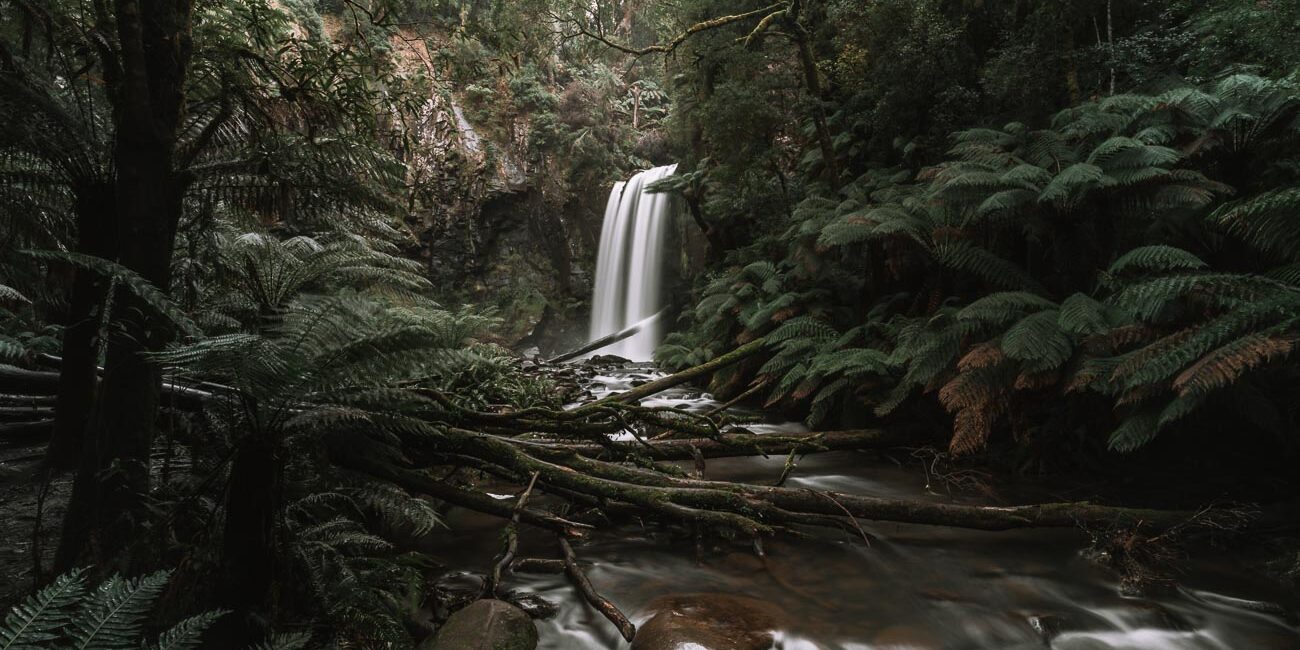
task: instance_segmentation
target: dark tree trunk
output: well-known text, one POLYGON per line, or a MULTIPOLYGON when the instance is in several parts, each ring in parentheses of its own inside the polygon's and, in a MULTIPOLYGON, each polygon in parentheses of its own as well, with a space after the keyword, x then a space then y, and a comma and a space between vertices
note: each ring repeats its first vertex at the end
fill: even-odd
POLYGON ((264 632, 257 617, 273 600, 273 589, 278 572, 276 560, 279 552, 278 519, 281 509, 283 461, 280 445, 268 434, 254 434, 241 441, 232 461, 227 492, 221 557, 220 600, 222 606, 234 610, 213 630, 223 647, 246 647, 259 641, 264 632))
MULTIPOLYGON (((191 4, 189 0, 117 0, 115 6, 120 52, 120 80, 109 90, 114 101, 116 186, 115 198, 121 263, 161 289, 167 290, 184 183, 173 167, 175 143, 184 108, 184 87, 191 50, 191 4)), ((127 552, 140 535, 149 488, 149 457, 159 402, 160 373, 141 353, 159 349, 168 339, 169 328, 158 320, 150 308, 129 291, 120 288, 114 297, 114 332, 108 342, 105 371, 70 499, 57 560, 65 568, 90 559, 103 570, 129 570, 132 562, 127 552)))
MULTIPOLYGON (((108 281, 101 275, 78 267, 74 273, 62 343, 62 353, 54 429, 46 457, 47 467, 57 470, 73 469, 77 466, 87 425, 92 411, 97 379, 100 328, 108 281)), ((117 250, 112 188, 105 183, 78 189, 76 212, 78 235, 77 252, 116 261, 117 250)))

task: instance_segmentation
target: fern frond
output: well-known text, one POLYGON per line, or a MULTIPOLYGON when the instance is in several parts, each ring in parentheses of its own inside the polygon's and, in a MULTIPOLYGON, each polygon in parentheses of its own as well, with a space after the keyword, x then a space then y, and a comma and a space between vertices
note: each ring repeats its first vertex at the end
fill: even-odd
POLYGON ((0 650, 39 650, 50 648, 57 639, 61 638, 61 633, 73 620, 73 611, 80 602, 85 592, 83 576, 84 570, 78 569, 59 576, 50 584, 16 605, 9 612, 0 626, 0 650))
POLYGON ((98 586, 84 612, 71 625, 73 647, 79 650, 137 650, 142 628, 148 617, 155 601, 166 585, 170 572, 160 571, 134 580, 113 577, 98 586))
POLYGON ((192 650, 199 647, 203 633, 217 620, 228 612, 224 610, 215 610, 197 615, 183 620, 162 633, 155 644, 150 646, 150 650, 192 650))

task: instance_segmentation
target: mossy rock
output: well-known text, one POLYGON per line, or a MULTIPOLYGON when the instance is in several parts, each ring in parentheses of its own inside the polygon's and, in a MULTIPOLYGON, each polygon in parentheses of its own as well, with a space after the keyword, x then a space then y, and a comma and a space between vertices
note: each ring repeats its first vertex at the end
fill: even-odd
POLYGON ((537 647, 539 641, 537 629, 532 620, 520 609, 504 601, 486 599, 477 601, 451 615, 438 632, 420 644, 419 650, 532 650, 537 647))

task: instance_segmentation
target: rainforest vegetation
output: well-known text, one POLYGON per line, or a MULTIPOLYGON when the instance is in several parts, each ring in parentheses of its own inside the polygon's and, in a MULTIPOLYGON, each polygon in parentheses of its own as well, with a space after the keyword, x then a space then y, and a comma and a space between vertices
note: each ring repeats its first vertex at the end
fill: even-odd
POLYGON ((635 632, 646 616, 603 594, 582 558, 590 540, 656 535, 693 544, 696 559, 831 531, 870 552, 880 524, 977 530, 1084 529, 1091 555, 1131 593, 1170 587, 1205 539, 1262 572, 1282 603, 1255 603, 1291 624, 1300 559, 1295 492, 1300 436, 1300 2, 1287 0, 0 0, 0 606, 0 648, 532 648, 538 639, 469 646, 448 641, 455 611, 474 601, 506 601, 543 620, 557 605, 511 586, 527 570, 565 573, 576 602, 639 649, 671 648, 635 632), (677 172, 649 188, 681 205, 666 330, 653 373, 615 391, 594 395, 591 379, 621 360, 546 361, 585 343, 602 217, 610 187, 641 169, 675 162, 677 172), (901 448, 919 477, 957 489, 1002 481, 1049 481, 1054 497, 981 502, 974 496, 921 499, 785 485, 815 452, 849 453, 865 469, 901 448), (490 563, 469 565, 442 551, 466 511, 491 516, 490 563), (769 455, 781 462, 760 482, 711 477, 712 458, 769 455), (703 411, 647 403, 665 390, 687 388, 719 402, 703 411), (457 570, 475 578, 469 596, 448 600, 441 578, 457 570), (763 434, 758 421, 802 421, 803 429, 763 434))

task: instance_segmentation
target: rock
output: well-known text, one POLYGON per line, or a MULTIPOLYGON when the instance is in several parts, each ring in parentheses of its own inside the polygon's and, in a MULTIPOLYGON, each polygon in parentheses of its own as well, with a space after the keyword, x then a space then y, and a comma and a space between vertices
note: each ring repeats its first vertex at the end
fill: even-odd
POLYGON ((942 640, 923 628, 917 626, 895 625, 886 628, 876 634, 873 640, 873 646, 881 649, 918 650, 938 649, 944 647, 942 640))
POLYGON ((538 632, 532 620, 520 609, 503 601, 486 599, 477 601, 451 615, 436 634, 426 639, 418 646, 418 650, 533 650, 538 644, 538 632))
POLYGON ((595 355, 586 361, 586 365, 601 366, 607 365, 624 366, 632 363, 630 360, 616 355, 595 355))
POLYGON ((717 593, 674 595, 658 599, 650 604, 649 609, 658 612, 640 627, 631 645, 631 650, 677 650, 684 648, 703 650, 769 650, 775 641, 774 630, 780 626, 782 612, 772 604, 758 599, 717 593))
POLYGON ((1029 625, 1039 636, 1045 645, 1049 645, 1053 639, 1061 634, 1066 627, 1065 623, 1059 616, 1051 614, 1029 616, 1027 619, 1029 625))

